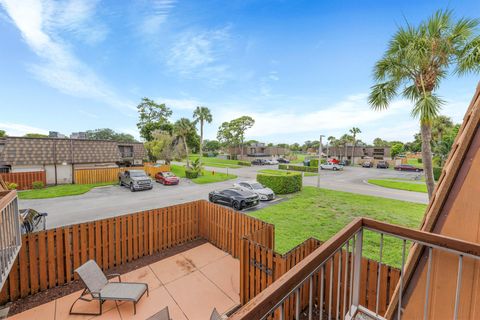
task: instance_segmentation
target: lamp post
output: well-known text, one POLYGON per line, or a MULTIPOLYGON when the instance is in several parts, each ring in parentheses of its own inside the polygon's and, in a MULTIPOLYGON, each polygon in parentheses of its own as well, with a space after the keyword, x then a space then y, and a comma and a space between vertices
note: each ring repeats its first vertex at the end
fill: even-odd
POLYGON ((320 175, 321 167, 322 151, 322 139, 324 136, 325 135, 320 135, 319 144, 318 165, 317 184, 317 188, 320 188, 320 175))

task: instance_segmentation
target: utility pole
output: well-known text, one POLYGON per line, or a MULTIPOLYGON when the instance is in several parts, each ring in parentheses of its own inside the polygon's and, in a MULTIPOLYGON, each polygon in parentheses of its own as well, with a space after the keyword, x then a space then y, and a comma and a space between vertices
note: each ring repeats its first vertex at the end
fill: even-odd
POLYGON ((320 135, 319 144, 318 162, 318 166, 317 183, 317 188, 320 188, 320 175, 321 167, 322 151, 322 139, 324 136, 325 135, 320 135))

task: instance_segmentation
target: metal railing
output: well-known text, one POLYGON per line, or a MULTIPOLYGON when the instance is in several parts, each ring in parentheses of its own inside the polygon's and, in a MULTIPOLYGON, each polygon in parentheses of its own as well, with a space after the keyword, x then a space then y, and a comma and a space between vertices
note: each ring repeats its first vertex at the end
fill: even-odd
POLYGON ((463 257, 469 257, 480 260, 480 246, 474 243, 467 242, 440 235, 397 226, 364 218, 358 218, 329 240, 232 315, 228 320, 265 319, 288 319, 300 319, 303 312, 309 320, 313 319, 315 312, 315 319, 355 319, 358 313, 362 313, 373 319, 385 319, 385 315, 381 315, 379 311, 379 296, 381 281, 381 267, 383 263, 385 246, 385 237, 392 237, 401 241, 401 273, 394 297, 398 297, 394 301, 390 301, 395 311, 389 318, 401 319, 405 286, 405 268, 407 249, 407 242, 423 246, 428 256, 423 318, 428 319, 429 294, 431 285, 432 254, 433 250, 445 251, 458 256, 457 279, 455 293, 452 297, 453 313, 453 319, 457 319, 463 270, 463 257), (376 287, 375 308, 369 302, 370 310, 360 304, 360 291, 362 271, 362 258, 365 245, 364 238, 365 232, 372 232, 378 234, 379 240, 378 247, 376 287), (286 305, 293 301, 294 305, 294 312, 293 316, 286 311, 286 305), (308 301, 306 308, 302 301, 308 301))
POLYGON ((20 224, 18 207, 18 203, 16 191, 2 191, 0 194, 0 291, 6 280, 14 262, 18 254, 22 244, 20 224))

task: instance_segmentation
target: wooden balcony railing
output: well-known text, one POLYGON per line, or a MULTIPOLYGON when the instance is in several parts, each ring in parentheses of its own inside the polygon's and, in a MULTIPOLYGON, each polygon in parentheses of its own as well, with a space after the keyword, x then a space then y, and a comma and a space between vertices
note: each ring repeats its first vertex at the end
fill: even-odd
POLYGON ((21 247, 22 242, 21 239, 21 233, 18 208, 18 203, 16 191, 1 191, 0 194, 0 291, 3 286, 21 247))
POLYGON ((428 270, 424 292, 424 319, 428 319, 430 283, 430 272, 432 261, 432 251, 437 250, 455 255, 458 260, 458 267, 456 271, 456 287, 452 295, 453 318, 457 319, 462 277, 466 276, 462 270, 463 257, 468 257, 476 260, 480 259, 480 245, 436 234, 420 231, 363 218, 357 218, 295 266, 229 317, 229 320, 274 319, 286 320, 284 305, 294 303, 296 312, 288 319, 304 319, 300 313, 305 313, 307 319, 312 319, 315 312, 315 319, 355 319, 360 312, 372 319, 401 319, 403 310, 402 299, 405 287, 404 279, 407 243, 423 246, 427 253, 427 262, 428 270), (380 270, 384 253, 384 244, 391 243, 390 237, 401 243, 401 276, 395 294, 385 315, 381 315, 378 310, 379 290, 381 283, 381 275, 379 271, 375 283, 370 284, 372 288, 376 288, 376 300, 370 310, 359 304, 360 281, 362 274, 362 258, 364 251, 364 235, 367 231, 369 235, 368 241, 373 240, 369 233, 374 233, 379 240, 378 249, 378 270, 380 270), (305 298, 304 294, 308 295, 308 306, 302 310, 301 298, 305 298))

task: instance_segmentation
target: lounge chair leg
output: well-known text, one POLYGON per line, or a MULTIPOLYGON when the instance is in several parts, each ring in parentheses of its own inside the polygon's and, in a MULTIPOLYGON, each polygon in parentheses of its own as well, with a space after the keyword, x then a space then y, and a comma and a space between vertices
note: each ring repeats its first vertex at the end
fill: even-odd
POLYGON ((97 299, 99 302, 100 312, 98 313, 90 313, 74 312, 72 311, 74 306, 78 300, 80 300, 90 302, 94 300, 95 299, 90 299, 84 298, 85 293, 86 295, 87 290, 85 289, 80 296, 80 297, 75 300, 70 309, 69 312, 70 315, 101 315, 102 313, 102 306, 103 302, 101 299, 97 299))
POLYGON ((133 304, 134 308, 134 315, 136 315, 136 303, 134 300, 133 304))

